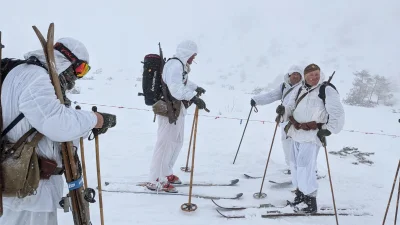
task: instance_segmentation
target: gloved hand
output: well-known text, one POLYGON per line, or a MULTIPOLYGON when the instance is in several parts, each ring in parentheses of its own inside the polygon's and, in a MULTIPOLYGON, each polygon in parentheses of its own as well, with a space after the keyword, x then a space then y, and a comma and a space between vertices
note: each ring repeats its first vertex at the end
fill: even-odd
POLYGON ((99 136, 99 134, 103 134, 107 132, 108 128, 111 128, 115 126, 116 124, 116 116, 112 114, 96 112, 98 114, 102 117, 103 121, 103 123, 101 127, 99 128, 93 128, 93 131, 96 135, 96 132, 99 136))
POLYGON ((102 125, 101 129, 106 128, 111 128, 115 126, 116 124, 116 115, 105 113, 98 112, 103 118, 103 127, 102 125))
POLYGON ((320 129, 317 133, 317 135, 324 147, 325 145, 326 147, 326 136, 330 136, 331 134, 331 132, 329 130, 325 129, 320 129))
POLYGON ((194 96, 190 101, 197 105, 199 109, 205 109, 206 107, 206 103, 200 98, 196 96, 194 96))
POLYGON ((251 105, 252 107, 256 106, 256 102, 252 99, 251 100, 251 105))
POLYGON ((201 96, 201 94, 205 94, 206 90, 203 88, 198 86, 195 91, 196 91, 199 96, 201 96))
POLYGON ((284 115, 285 111, 285 107, 283 105, 279 105, 276 109, 276 113, 279 115, 284 115))

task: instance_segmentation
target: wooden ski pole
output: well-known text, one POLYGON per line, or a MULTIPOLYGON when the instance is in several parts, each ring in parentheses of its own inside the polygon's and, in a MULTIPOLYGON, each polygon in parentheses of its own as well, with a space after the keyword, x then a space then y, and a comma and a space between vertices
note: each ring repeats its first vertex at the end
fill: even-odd
MULTIPOLYGON (((103 207, 102 194, 101 180, 100 163, 100 157, 99 146, 98 129, 93 129, 93 133, 95 138, 96 158, 97 176, 98 183, 99 197, 99 205, 100 211, 101 225, 104 225, 104 223, 103 207)), ((92 111, 97 112, 97 108, 98 107, 94 106, 92 107, 92 111)))
POLYGON ((325 152, 327 165, 329 178, 331 191, 334 208, 336 221, 336 224, 338 225, 338 223, 339 225, 337 212, 335 200, 333 187, 332 182, 330 170, 330 166, 328 158, 328 154, 327 150, 326 143, 325 144, 323 143, 324 148, 325 152))
POLYGON ((188 150, 186 165, 185 167, 181 167, 181 170, 185 172, 190 172, 190 168, 188 166, 190 154, 190 151, 192 140, 194 129, 195 124, 196 120, 196 118, 194 115, 192 126, 190 140, 188 150))
POLYGON ((194 211, 197 209, 197 205, 191 202, 192 192, 193 181, 194 167, 195 156, 196 138, 197 134, 198 116, 199 110, 197 106, 196 105, 195 113, 194 118, 195 116, 194 122, 195 120, 194 135, 193 146, 192 159, 191 174, 189 190, 189 198, 188 203, 185 203, 181 205, 181 210, 189 212, 194 211))
MULTIPOLYGON (((265 198, 267 195, 266 193, 262 193, 263 185, 264 183, 267 170, 270 158, 273 146, 275 137, 276 135, 277 128, 279 124, 279 119, 277 119, 273 137, 272 140, 268 157, 264 173, 261 186, 260 188, 260 192, 258 192, 254 194, 253 195, 254 198, 259 199, 265 198)), ((279 118, 282 116, 278 115, 279 118)))
MULTIPOLYGON (((85 157, 84 152, 84 146, 83 137, 81 137, 80 140, 80 147, 81 157, 82 167, 84 179, 84 186, 86 190, 88 187, 86 171, 85 157)), ((81 108, 78 104, 75 108, 78 110, 81 110, 81 108)))
MULTIPOLYGON (((253 109, 253 105, 250 110, 250 112, 245 126, 240 142, 236 153, 233 163, 234 165, 239 151, 240 149, 241 144, 246 130, 250 117, 253 109)), ((255 110, 254 111, 256 114, 258 111, 258 110, 254 105, 255 110)))
MULTIPOLYGON (((400 161, 399 159, 398 165, 394 179, 394 180, 391 191, 388 203, 384 217, 382 225, 384 225, 387 217, 388 212, 390 205, 390 204, 393 194, 395 187, 395 186, 398 176, 400 168, 400 161)), ((400 178, 399 181, 400 183, 400 178)), ((397 216, 397 211, 396 214, 397 216)), ((399 185, 400 187, 400 184, 399 185)))
MULTIPOLYGON (((0 166, 0 218, 3 214, 3 201, 2 203, 3 198, 2 194, 3 186, 2 167, 0 164, 0 166)), ((0 132, 3 131, 3 122, 2 111, 1 98, 0 99, 0 132)), ((6 46, 2 45, 2 34, 0 30, 0 62, 2 58, 2 49, 6 46)), ((1 69, 0 72, 0 96, 1 96, 2 78, 1 69)))

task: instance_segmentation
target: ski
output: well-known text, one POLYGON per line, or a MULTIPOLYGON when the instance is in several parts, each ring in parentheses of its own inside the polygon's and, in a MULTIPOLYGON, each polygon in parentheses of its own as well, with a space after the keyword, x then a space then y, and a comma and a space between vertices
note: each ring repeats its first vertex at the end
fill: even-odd
MULTIPOLYGON (((234 179, 229 182, 225 183, 193 183, 192 186, 232 186, 236 185, 239 181, 239 179, 234 179)), ((119 182, 115 181, 115 182, 112 181, 108 182, 109 181, 105 182, 105 186, 108 186, 114 184, 134 185, 137 186, 147 186, 145 185, 149 182, 140 182, 136 183, 132 182, 119 182)), ((189 182, 185 182, 181 184, 173 184, 175 188, 176 187, 186 187, 190 186, 190 184, 189 182)))
MULTIPOLYGON (((321 213, 319 212, 315 213, 291 212, 290 213, 282 212, 278 210, 274 210, 272 211, 266 211, 268 212, 263 214, 262 213, 261 218, 269 218, 284 217, 288 217, 307 216, 311 217, 314 216, 332 216, 336 215, 333 213, 321 213)), ((225 218, 229 219, 238 218, 246 218, 246 216, 244 215, 228 215, 221 212, 220 210, 216 209, 216 210, 219 214, 225 218)), ((338 213, 338 215, 343 216, 371 216, 371 214, 365 213, 338 213)))
POLYGON ((211 199, 212 202, 218 207, 225 210, 243 210, 251 208, 271 208, 269 207, 277 208, 277 207, 271 204, 267 203, 268 204, 263 204, 251 206, 223 206, 215 202, 214 199, 211 199))
MULTIPOLYGON (((238 211, 248 209, 256 209, 271 208, 280 209, 285 208, 290 205, 288 200, 288 204, 286 205, 277 206, 269 203, 256 205, 242 206, 223 206, 212 199, 211 200, 215 205, 221 209, 228 211, 238 211)), ((331 207, 324 206, 319 209, 319 210, 323 211, 332 210, 334 209, 331 207)), ((339 208, 336 210, 341 211, 351 210, 355 210, 357 209, 347 208, 339 208)))
MULTIPOLYGON (((269 180, 270 183, 278 184, 282 185, 286 185, 291 184, 291 180, 285 181, 279 181, 273 180, 269 180)), ((247 174, 243 174, 246 179, 260 179, 264 177, 261 176, 254 176, 247 174)), ((317 180, 322 179, 326 177, 326 175, 317 175, 317 180)), ((288 175, 287 173, 286 175, 288 175)))
MULTIPOLYGON (((124 190, 110 190, 105 189, 101 190, 104 192, 119 193, 124 193, 139 194, 143 194, 162 195, 166 195, 185 196, 189 196, 189 194, 185 193, 172 193, 164 192, 148 191, 144 191, 124 190)), ((192 194, 193 199, 194 198, 213 199, 217 200, 218 199, 223 199, 236 200, 242 197, 243 195, 243 193, 239 193, 234 196, 230 197, 218 196, 205 195, 199 194, 192 194)))
POLYGON ((259 179, 263 177, 261 176, 252 176, 247 174, 243 174, 245 178, 250 179, 259 179))

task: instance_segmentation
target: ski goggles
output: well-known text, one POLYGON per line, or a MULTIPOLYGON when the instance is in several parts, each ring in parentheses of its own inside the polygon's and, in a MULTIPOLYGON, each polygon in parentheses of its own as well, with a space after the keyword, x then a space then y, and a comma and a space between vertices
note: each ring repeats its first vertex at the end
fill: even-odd
POLYGON ((54 46, 54 49, 58 50, 61 54, 62 54, 72 63, 72 67, 76 76, 79 78, 81 78, 87 74, 90 70, 91 68, 87 62, 82 60, 81 60, 77 57, 66 47, 61 43, 57 42, 54 46))
POLYGON ((91 68, 86 62, 82 61, 81 62, 73 64, 73 67, 75 74, 78 78, 82 78, 84 76, 89 72, 91 68))

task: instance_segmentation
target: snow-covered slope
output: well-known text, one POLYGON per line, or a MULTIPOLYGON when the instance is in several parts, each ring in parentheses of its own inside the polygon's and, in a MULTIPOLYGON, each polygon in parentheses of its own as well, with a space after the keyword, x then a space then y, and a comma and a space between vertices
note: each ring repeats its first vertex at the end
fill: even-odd
MULTIPOLYGON (((249 111, 251 94, 255 88, 274 88, 289 67, 298 63, 303 65, 314 62, 320 65, 327 76, 336 70, 334 81, 343 98, 351 86, 352 72, 364 69, 389 77, 400 77, 396 63, 400 52, 400 33, 397 28, 400 17, 400 2, 394 0, 380 1, 342 0, 327 2, 312 0, 293 2, 261 1, 169 1, 143 2, 121 1, 77 1, 57 2, 40 0, 35 2, 25 1, 21 4, 1 3, 0 25, 5 46, 4 57, 21 57, 25 52, 41 48, 31 26, 36 25, 44 32, 50 22, 55 22, 56 37, 71 36, 85 43, 90 53, 92 70, 87 79, 76 82, 81 94, 69 94, 71 100, 79 102, 83 109, 90 110, 92 104, 98 105, 98 110, 117 114, 119 124, 100 138, 102 180, 131 182, 146 181, 155 140, 157 127, 149 110, 137 93, 141 91, 141 61, 145 54, 158 52, 157 45, 160 40, 166 56, 172 56, 179 41, 189 37, 199 44, 200 51, 192 70, 191 79, 208 90, 204 98, 211 113, 200 112, 194 181, 228 181, 235 178, 241 179, 235 187, 193 187, 194 193, 221 195, 233 195, 239 192, 245 193, 240 200, 220 200, 221 204, 253 204, 268 203, 281 204, 292 197, 291 188, 278 189, 266 181, 263 189, 268 195, 268 199, 256 200, 251 195, 260 190, 261 180, 246 180, 241 174, 248 173, 262 176, 273 134, 276 103, 259 108, 259 113, 252 114, 236 164, 232 163, 249 111)), ((341 157, 329 153, 330 165, 337 206, 357 208, 374 215, 362 217, 339 217, 340 224, 381 224, 400 154, 399 108, 380 107, 371 109, 346 106, 346 125, 342 132, 329 138, 328 151, 338 151, 347 146, 354 147, 363 152, 375 152, 366 159, 374 161, 373 165, 355 164, 355 156, 341 157)), ((243 211, 249 218, 235 221, 220 218, 210 200, 192 199, 200 207, 193 213, 181 212, 180 205, 188 201, 187 197, 103 193, 105 224, 248 224, 335 224, 335 218, 285 218, 273 220, 261 219, 254 215, 264 211, 251 210, 243 211)), ((275 141, 266 180, 286 178, 281 171, 284 167, 279 131, 275 141)), ((190 176, 178 169, 185 164, 193 113, 192 107, 187 118, 185 143, 175 169, 182 180, 188 181, 190 176)), ((94 143, 85 141, 89 186, 97 187, 94 147, 94 143)), ((328 177, 319 181, 318 204, 322 206, 332 204, 328 177)), ((324 150, 320 150, 318 165, 321 174, 327 174, 324 150)), ((72 224, 71 214, 59 212, 59 225, 72 224)), ((91 206, 93 224, 100 224, 97 202, 91 206)), ((388 224, 394 220, 394 199, 388 218, 388 224)), ((188 188, 178 188, 182 192, 188 192, 188 188)))

